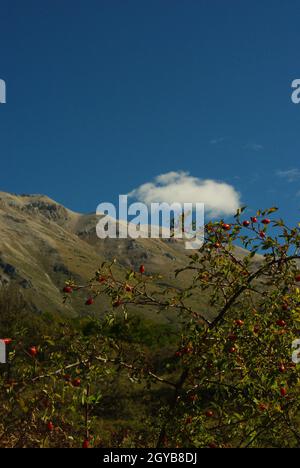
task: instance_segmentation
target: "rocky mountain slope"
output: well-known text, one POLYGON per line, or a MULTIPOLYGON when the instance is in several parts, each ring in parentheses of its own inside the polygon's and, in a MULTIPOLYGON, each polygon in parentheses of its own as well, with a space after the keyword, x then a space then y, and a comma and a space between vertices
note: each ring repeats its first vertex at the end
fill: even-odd
MULTIPOLYGON (((187 264, 187 255, 191 253, 184 248, 183 242, 179 240, 143 239, 113 239, 99 240, 96 235, 96 215, 84 215, 72 212, 44 195, 17 195, 0 192, 0 284, 11 282, 17 285, 30 304, 38 311, 54 313, 79 313, 82 309, 82 302, 78 301, 71 304, 62 305, 62 296, 61 291, 65 281, 71 277, 81 282, 90 278, 103 262, 117 258, 120 267, 137 269, 141 263, 146 263, 148 274, 160 272, 164 278, 160 281, 165 285, 174 285, 174 270, 187 264)), ((105 305, 98 304, 92 307, 103 309, 105 305)))
MULTIPOLYGON (((157 287, 173 286, 180 288, 190 283, 190 272, 175 279, 175 270, 186 266, 191 251, 185 249, 183 241, 174 239, 110 239, 100 240, 96 234, 96 226, 98 219, 95 214, 79 214, 69 210, 44 195, 17 195, 0 192, 0 284, 14 283, 20 289, 29 306, 37 311, 52 314, 66 314, 77 315, 86 312, 83 296, 63 305, 62 289, 66 280, 72 278, 83 284, 92 277, 103 261, 111 261, 116 257, 119 270, 138 269, 141 264, 146 264, 147 274, 160 274, 163 278, 157 282, 157 287)), ((107 303, 99 300, 88 310, 102 314, 107 308, 107 303)), ((162 317, 155 316, 155 320, 171 321, 175 318, 166 312, 162 317)), ((201 308, 205 303, 205 298, 200 296, 193 299, 197 307, 201 308)), ((243 256, 246 252, 236 247, 236 256, 243 256)), ((212 312, 206 308, 205 313, 209 316, 212 312)))

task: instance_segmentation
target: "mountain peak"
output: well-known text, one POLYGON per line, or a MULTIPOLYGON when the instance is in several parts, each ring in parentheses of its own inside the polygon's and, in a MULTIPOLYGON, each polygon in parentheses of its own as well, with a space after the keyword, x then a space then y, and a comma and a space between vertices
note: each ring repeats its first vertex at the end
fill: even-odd
POLYGON ((49 220, 52 220, 56 222, 64 222, 77 215, 52 199, 45 195, 39 194, 15 194, 3 192, 0 192, 0 209, 8 210, 11 209, 31 215, 41 215, 49 220))

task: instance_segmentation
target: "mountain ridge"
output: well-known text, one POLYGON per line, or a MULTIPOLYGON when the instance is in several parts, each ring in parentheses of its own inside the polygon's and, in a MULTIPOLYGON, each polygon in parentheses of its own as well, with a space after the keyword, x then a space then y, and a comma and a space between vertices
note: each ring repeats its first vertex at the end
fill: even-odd
POLYGON ((77 315, 83 308, 79 301, 62 305, 62 296, 61 291, 65 281, 71 277, 83 283, 89 279, 104 261, 111 261, 116 257, 121 269, 137 269, 141 263, 147 263, 147 274, 162 274, 166 285, 174 285, 174 269, 186 266, 190 252, 184 249, 184 241, 172 239, 99 239, 96 234, 97 214, 80 214, 66 208, 45 195, 12 194, 0 191, 0 285, 11 283, 16 284, 30 303, 38 310, 44 311, 49 309, 57 313, 64 312, 77 315))

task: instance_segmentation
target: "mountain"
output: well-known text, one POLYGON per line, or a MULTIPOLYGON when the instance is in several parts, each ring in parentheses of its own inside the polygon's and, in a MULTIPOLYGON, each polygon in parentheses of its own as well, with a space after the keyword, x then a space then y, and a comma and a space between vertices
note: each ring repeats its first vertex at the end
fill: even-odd
MULTIPOLYGON (((62 288, 66 280, 72 277, 83 284, 91 277, 104 261, 111 261, 116 258, 120 269, 132 269, 137 270, 142 263, 147 265, 147 274, 161 273, 161 286, 175 285, 174 270, 186 265, 191 251, 185 250, 183 240, 141 239, 110 239, 100 240, 96 235, 97 218, 95 214, 80 214, 69 210, 44 195, 17 195, 0 192, 0 284, 12 283, 17 285, 30 305, 39 312, 79 314, 84 310, 82 299, 62 305, 62 288)), ((106 305, 98 301, 94 308, 105 309, 106 305)), ((180 281, 185 282, 184 277, 180 281)))
MULTIPOLYGON (((131 269, 138 271, 140 264, 145 264, 147 275, 160 274, 162 278, 155 283, 159 289, 168 286, 181 288, 190 283, 191 273, 187 272, 175 280, 175 269, 186 266, 191 251, 185 249, 183 239, 110 239, 100 240, 96 234, 96 225, 99 218, 94 214, 80 214, 72 211, 43 195, 17 195, 0 192, 0 286, 9 283, 15 284, 21 291, 29 307, 39 312, 76 315, 86 313, 84 297, 80 296, 64 305, 62 301, 62 289, 66 280, 72 278, 82 285, 94 274, 104 261, 111 261, 116 258, 118 271, 131 269)), ((107 308, 107 302, 101 298, 88 310, 103 313, 107 308)), ((193 298, 193 303, 198 307, 205 306, 208 318, 213 312, 205 304, 205 297, 199 296, 193 298)), ((166 312, 159 318, 155 312, 155 320, 169 321, 174 319, 174 312, 166 312)), ((237 247, 234 253, 240 257, 244 256, 246 252, 237 247)), ((151 311, 147 310, 147 316, 151 317, 151 311)), ((140 309, 138 313, 145 313, 140 309)))

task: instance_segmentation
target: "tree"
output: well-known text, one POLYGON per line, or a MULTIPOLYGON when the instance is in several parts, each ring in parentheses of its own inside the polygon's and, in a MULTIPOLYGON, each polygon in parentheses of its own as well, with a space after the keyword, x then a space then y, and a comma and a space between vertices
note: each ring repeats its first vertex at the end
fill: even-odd
POLYGON ((282 220, 272 221, 267 217, 276 212, 274 208, 257 214, 249 220, 243 219, 244 209, 239 210, 233 224, 229 225, 222 221, 209 223, 205 230, 205 242, 200 251, 190 255, 187 267, 175 272, 179 282, 182 274, 192 272, 193 276, 189 286, 183 290, 167 289, 163 291, 154 286, 155 280, 147 275, 147 264, 138 272, 128 271, 125 277, 116 277, 114 264, 103 264, 87 285, 79 285, 70 280, 66 285, 64 300, 70 300, 73 294, 84 294, 86 304, 96 304, 99 297, 103 295, 110 298, 112 308, 104 321, 93 319, 89 324, 89 335, 60 324, 57 332, 59 346, 44 338, 37 359, 26 354, 19 358, 20 347, 13 348, 11 360, 15 375, 12 383, 3 372, 0 414, 4 421, 2 435, 8 445, 15 439, 21 446, 25 442, 18 433, 21 421, 27 418, 22 412, 30 397, 31 430, 34 435, 32 445, 46 444, 39 422, 56 419, 58 431, 47 438, 47 445, 56 446, 60 443, 77 446, 81 440, 92 440, 92 446, 115 445, 114 437, 107 442, 99 434, 99 415, 97 407, 103 396, 96 391, 105 388, 105 381, 124 372, 132 383, 140 382, 150 389, 156 386, 168 389, 167 394, 156 402, 158 408, 145 437, 137 433, 131 434, 132 440, 121 438, 118 444, 137 444, 145 446, 190 447, 298 447, 300 438, 299 417, 299 366, 292 361, 292 344, 299 332, 300 292, 299 258, 300 238, 299 227, 289 229, 282 220), (177 345, 171 349, 167 358, 160 362, 155 361, 142 342, 130 342, 129 336, 133 336, 131 314, 132 306, 156 309, 162 314, 168 309, 178 314, 177 345), (74 373, 65 384, 65 375, 74 372, 80 376, 79 386, 75 386, 74 373), (40 395, 46 395, 46 408, 40 407, 40 395), (205 299, 206 306, 199 308, 198 295, 205 299), (7 421, 8 415, 15 420, 13 424, 7 421), (14 410, 17 401, 20 415, 14 410), (94 301, 86 301, 86 295, 94 301), (70 434, 75 442, 70 442, 70 434))

